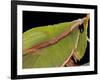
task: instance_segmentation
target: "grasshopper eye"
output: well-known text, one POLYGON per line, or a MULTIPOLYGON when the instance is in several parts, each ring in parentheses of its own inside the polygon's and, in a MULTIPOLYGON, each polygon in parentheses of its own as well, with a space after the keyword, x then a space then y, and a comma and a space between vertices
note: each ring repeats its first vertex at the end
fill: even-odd
POLYGON ((83 33, 84 29, 84 27, 82 23, 79 27, 80 33, 83 33))

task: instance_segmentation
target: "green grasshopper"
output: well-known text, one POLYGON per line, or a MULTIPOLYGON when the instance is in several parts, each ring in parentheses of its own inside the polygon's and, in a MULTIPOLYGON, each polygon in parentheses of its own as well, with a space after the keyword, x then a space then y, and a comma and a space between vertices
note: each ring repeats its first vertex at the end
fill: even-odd
POLYGON ((72 58, 71 60, 72 56, 76 62, 81 60, 85 53, 87 45, 87 32, 89 16, 88 14, 87 16, 81 19, 75 20, 71 22, 65 22, 52 25, 44 26, 42 26, 30 29, 23 33, 23 68, 34 68, 51 67, 71 66, 72 58), (84 26, 81 26, 82 25, 84 26))

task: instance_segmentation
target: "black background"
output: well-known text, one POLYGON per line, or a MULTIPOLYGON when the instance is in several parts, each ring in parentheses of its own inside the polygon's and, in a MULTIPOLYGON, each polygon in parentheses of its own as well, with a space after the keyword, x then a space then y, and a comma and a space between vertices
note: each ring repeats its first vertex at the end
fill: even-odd
POLYGON ((62 22, 70 21, 81 18, 86 16, 86 14, 82 14, 68 13, 60 13, 56 12, 58 13, 54 12, 43 12, 29 11, 23 11, 23 25, 24 29, 23 27, 23 32, 29 29, 34 27, 47 25, 52 24, 54 24, 62 22))
MULTIPOLYGON (((51 12, 43 12, 29 11, 23 11, 23 32, 25 32, 25 31, 30 29, 34 27, 36 27, 48 25, 55 24, 68 21, 72 21, 77 19, 82 18, 86 16, 86 14, 82 14, 70 13, 65 13, 51 12)), ((82 59, 79 63, 80 64, 88 63, 89 61, 89 42, 86 50, 86 53, 82 59)), ((88 29, 88 37, 89 35, 89 27, 88 29)))

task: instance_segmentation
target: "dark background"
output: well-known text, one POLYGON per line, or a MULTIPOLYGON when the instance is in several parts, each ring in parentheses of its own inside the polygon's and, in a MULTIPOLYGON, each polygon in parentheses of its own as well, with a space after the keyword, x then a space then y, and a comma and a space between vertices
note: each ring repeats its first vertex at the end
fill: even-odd
POLYGON ((24 29, 23 27, 23 32, 29 29, 34 27, 47 25, 52 24, 54 24, 62 22, 70 21, 81 18, 86 16, 86 14, 82 14, 68 13, 60 13, 56 12, 58 13, 54 12, 43 12, 29 11, 23 11, 23 25, 24 29))
MULTIPOLYGON (((23 32, 25 32, 25 31, 30 29, 34 27, 36 27, 48 25, 55 24, 68 21, 72 21, 77 19, 82 18, 86 16, 86 14, 82 14, 70 13, 65 13, 51 12, 43 12, 29 11, 23 11, 23 32)), ((80 64, 88 63, 89 61, 89 42, 86 50, 86 53, 83 58, 79 63, 80 64)), ((89 27, 88 29, 88 37, 89 35, 89 27)))

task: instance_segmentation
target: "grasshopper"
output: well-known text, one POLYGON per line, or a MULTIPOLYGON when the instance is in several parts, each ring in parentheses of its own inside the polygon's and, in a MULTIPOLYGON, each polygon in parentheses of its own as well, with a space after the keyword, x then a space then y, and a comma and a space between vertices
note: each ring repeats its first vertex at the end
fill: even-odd
POLYGON ((23 52, 22 56, 23 62, 23 68, 33 68, 50 67, 58 67, 69 66, 73 66, 74 62, 73 63, 73 58, 75 62, 80 61, 84 55, 86 50, 87 44, 87 32, 89 16, 88 14, 87 16, 81 19, 79 19, 69 22, 65 22, 52 25, 44 26, 42 26, 30 29, 23 33, 23 52))

